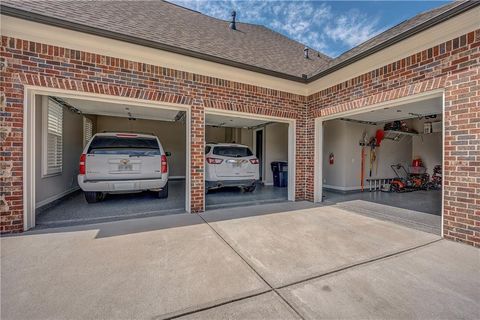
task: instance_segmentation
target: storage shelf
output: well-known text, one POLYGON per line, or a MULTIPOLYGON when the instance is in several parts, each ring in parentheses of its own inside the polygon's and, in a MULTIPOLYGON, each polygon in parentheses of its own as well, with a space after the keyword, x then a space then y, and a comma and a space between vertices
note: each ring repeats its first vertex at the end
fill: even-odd
POLYGON ((418 136, 422 134, 416 133, 408 132, 392 130, 386 130, 385 133, 392 134, 397 134, 411 136, 418 136))
POLYGON ((400 141, 404 138, 408 136, 412 136, 410 137, 416 136, 420 136, 420 134, 416 133, 406 132, 402 131, 390 130, 386 130, 385 133, 385 139, 391 140, 399 142, 400 141))

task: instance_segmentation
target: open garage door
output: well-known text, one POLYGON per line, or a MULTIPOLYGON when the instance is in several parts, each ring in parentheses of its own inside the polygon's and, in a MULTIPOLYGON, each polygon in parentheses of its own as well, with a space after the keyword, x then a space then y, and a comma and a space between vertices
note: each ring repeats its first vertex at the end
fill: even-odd
POLYGON ((442 198, 443 130, 443 98, 441 94, 431 96, 423 97, 376 107, 367 111, 346 113, 338 117, 325 119, 322 123, 323 131, 321 162, 322 175, 319 184, 323 185, 322 199, 325 203, 334 204, 355 212, 398 222, 421 230, 441 234, 442 198))
POLYGON ((185 110, 168 107, 141 105, 85 99, 81 97, 56 95, 35 95, 34 113, 35 129, 34 177, 35 225, 39 227, 45 227, 102 222, 120 219, 179 213, 186 212, 187 206, 185 179, 187 175, 187 136, 186 120, 187 114, 185 110))
POLYGON ((293 155, 294 151, 292 134, 294 124, 288 120, 282 120, 253 115, 249 116, 236 113, 220 112, 212 110, 206 113, 205 142, 205 172, 206 208, 211 209, 234 206, 241 206, 293 200, 294 183, 293 179, 294 175, 293 155))

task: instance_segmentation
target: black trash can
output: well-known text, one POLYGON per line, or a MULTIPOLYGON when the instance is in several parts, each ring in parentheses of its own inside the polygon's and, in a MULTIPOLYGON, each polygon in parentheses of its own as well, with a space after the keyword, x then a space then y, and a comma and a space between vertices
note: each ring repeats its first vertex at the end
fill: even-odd
POLYGON ((275 161, 271 163, 271 167, 273 174, 274 187, 287 187, 288 185, 288 163, 283 161, 275 161))

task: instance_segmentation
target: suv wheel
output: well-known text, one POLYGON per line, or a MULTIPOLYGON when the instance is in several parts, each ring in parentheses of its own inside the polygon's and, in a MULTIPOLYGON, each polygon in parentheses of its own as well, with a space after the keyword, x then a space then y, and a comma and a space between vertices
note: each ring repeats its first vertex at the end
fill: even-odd
POLYGON ((168 196, 168 181, 162 190, 158 192, 158 198, 162 198, 161 199, 169 197, 168 196))
POLYGON ((104 194, 101 192, 84 192, 85 198, 88 204, 89 203, 95 203, 103 200, 104 198, 104 194))

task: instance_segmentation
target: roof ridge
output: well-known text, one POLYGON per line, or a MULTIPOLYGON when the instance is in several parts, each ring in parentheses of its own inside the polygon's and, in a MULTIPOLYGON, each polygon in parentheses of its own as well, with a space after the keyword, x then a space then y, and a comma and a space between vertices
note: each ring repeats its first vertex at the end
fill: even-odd
MULTIPOLYGON (((307 47, 322 55, 322 57, 331 60, 332 58, 324 53, 305 44, 289 37, 262 24, 249 22, 245 22, 238 20, 237 19, 236 23, 242 25, 242 24, 247 25, 249 25, 266 29, 271 32, 287 39, 291 41, 299 44, 305 47, 307 47)), ((227 20, 215 17, 209 15, 196 10, 191 9, 175 3, 167 1, 168 0, 159 0, 166 3, 179 7, 183 9, 186 9, 210 18, 227 23, 231 21, 227 20)))

